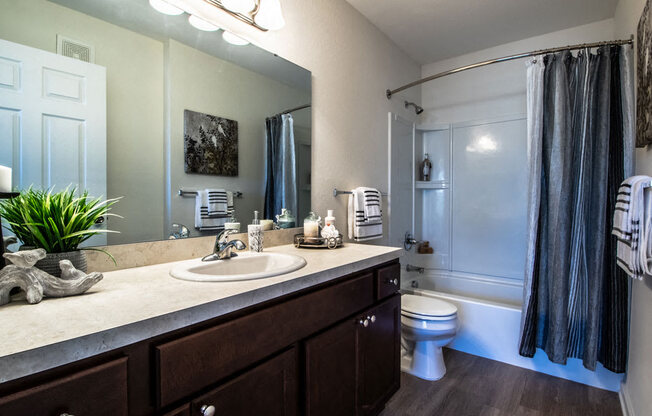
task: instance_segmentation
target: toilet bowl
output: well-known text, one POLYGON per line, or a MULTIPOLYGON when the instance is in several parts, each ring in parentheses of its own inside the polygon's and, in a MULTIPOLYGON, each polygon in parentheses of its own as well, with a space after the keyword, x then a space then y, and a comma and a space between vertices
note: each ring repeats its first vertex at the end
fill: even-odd
POLYGON ((406 294, 401 298, 402 349, 401 370, 405 372, 426 380, 439 380, 445 375, 446 369, 443 357, 442 348, 451 342, 457 333, 458 323, 456 306, 445 301, 429 297, 406 294))

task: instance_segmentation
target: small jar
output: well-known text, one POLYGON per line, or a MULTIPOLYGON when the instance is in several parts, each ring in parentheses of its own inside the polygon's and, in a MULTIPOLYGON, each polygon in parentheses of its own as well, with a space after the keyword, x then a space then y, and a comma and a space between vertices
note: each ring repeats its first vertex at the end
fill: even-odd
POLYGON ((304 237, 315 238, 319 238, 319 230, 321 219, 322 218, 317 216, 311 211, 308 216, 304 220, 303 224, 304 232, 304 237))
POLYGON ((293 216, 289 210, 283 208, 281 214, 276 216, 277 224, 278 228, 282 229, 293 228, 296 226, 296 217, 293 216))

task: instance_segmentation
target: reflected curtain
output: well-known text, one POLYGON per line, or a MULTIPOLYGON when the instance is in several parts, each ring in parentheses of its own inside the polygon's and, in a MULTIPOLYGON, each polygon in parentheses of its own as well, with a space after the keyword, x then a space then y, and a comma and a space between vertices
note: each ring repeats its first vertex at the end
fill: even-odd
POLYGON ((273 219, 275 215, 280 214, 282 208, 289 209, 295 216, 297 212, 296 156, 292 115, 287 114, 273 116, 266 119, 266 142, 267 146, 266 169, 266 184, 264 214, 264 218, 273 219))
POLYGON ((569 357, 582 359, 586 368, 594 370, 598 361, 613 372, 625 372, 628 337, 628 279, 615 262, 615 241, 611 233, 613 212, 619 185, 632 171, 634 135, 632 127, 633 101, 633 88, 631 76, 631 46, 605 46, 592 53, 588 50, 580 51, 576 57, 569 52, 540 56, 528 64, 528 143, 530 182, 528 213, 529 232, 524 287, 524 300, 519 351, 522 356, 532 357, 538 348, 543 349, 552 362, 565 364, 569 357))

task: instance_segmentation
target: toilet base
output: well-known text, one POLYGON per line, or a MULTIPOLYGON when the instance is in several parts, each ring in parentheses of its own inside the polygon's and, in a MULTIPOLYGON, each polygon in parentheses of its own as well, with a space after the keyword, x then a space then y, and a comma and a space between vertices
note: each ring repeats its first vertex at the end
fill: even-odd
POLYGON ((446 368, 443 357, 442 347, 437 345, 437 341, 421 341, 419 342, 407 344, 408 348, 413 346, 413 351, 407 351, 405 343, 402 348, 401 371, 405 372, 425 380, 434 381, 441 379, 446 374, 446 368))

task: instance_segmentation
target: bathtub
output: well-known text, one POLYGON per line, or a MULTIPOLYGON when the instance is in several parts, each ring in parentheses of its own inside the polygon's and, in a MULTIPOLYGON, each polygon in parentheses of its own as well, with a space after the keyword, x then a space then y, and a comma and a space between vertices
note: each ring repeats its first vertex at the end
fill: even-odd
POLYGON ((442 272, 421 274, 403 271, 401 292, 441 299, 457 305, 458 310, 459 328, 457 336, 448 347, 457 350, 510 364, 611 391, 619 391, 623 375, 610 372, 599 364, 595 372, 587 370, 579 359, 569 359, 566 365, 555 364, 549 361, 544 351, 538 350, 533 358, 522 357, 518 353, 519 331, 520 333, 522 285, 514 282, 496 283, 494 279, 486 279, 474 276, 457 276, 453 273, 442 272))

